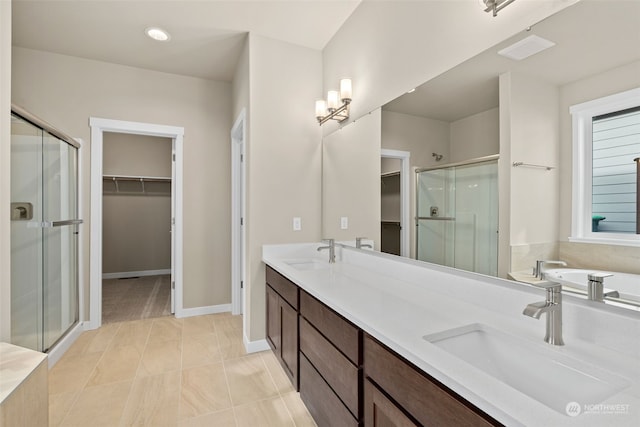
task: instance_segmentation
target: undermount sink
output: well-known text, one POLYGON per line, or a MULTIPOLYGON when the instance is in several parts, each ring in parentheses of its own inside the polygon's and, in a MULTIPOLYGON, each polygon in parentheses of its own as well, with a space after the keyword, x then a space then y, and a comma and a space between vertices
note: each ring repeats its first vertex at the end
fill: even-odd
POLYGON ((569 403, 576 402, 581 405, 599 403, 630 385, 627 380, 590 364, 547 348, 542 344, 531 343, 482 324, 471 324, 462 327, 424 336, 424 339, 509 386, 564 414, 569 403))
POLYGON ((285 261, 285 263, 296 269, 301 270, 317 270, 328 269, 330 265, 328 261, 324 261, 316 259, 298 259, 296 260, 285 261))

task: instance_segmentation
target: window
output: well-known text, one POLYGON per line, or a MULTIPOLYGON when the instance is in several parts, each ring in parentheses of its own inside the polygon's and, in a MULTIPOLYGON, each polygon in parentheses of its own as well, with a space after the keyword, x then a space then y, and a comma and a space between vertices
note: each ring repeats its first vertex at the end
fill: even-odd
POLYGON ((640 153, 640 88, 632 90, 570 107, 573 126, 573 193, 572 234, 571 241, 577 241, 640 246, 640 233, 638 233, 638 186, 637 181, 640 153))

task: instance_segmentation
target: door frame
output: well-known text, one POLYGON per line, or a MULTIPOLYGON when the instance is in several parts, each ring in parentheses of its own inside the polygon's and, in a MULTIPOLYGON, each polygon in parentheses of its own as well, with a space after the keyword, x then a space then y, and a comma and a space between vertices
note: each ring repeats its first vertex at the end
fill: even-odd
POLYGON ((109 132, 171 138, 173 147, 172 182, 172 262, 172 284, 174 292, 175 317, 183 317, 183 173, 183 144, 184 128, 181 127, 90 117, 89 123, 91 128, 91 155, 90 238, 90 302, 89 321, 85 329, 96 329, 102 325, 102 228, 103 211, 102 186, 103 164, 103 132, 109 132))
POLYGON ((232 204, 231 227, 232 236, 231 243, 232 262, 231 281, 232 300, 231 305, 233 315, 245 313, 245 291, 244 287, 246 266, 246 197, 246 110, 243 108, 235 121, 230 133, 232 156, 231 160, 232 180, 232 204))
POLYGON ((389 158, 401 160, 400 181, 401 204, 400 209, 400 223, 401 229, 400 244, 401 256, 406 257, 410 257, 410 174, 410 152, 406 151, 387 149, 381 149, 381 158, 389 158))

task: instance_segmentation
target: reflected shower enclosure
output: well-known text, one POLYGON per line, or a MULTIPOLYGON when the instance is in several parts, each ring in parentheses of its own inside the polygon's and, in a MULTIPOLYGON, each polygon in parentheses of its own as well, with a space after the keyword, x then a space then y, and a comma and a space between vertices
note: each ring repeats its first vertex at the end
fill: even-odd
POLYGON ((421 169, 417 170, 417 218, 416 258, 420 260, 488 275, 497 276, 498 252, 498 172, 497 159, 488 161, 476 162, 469 164, 458 164, 437 168, 421 169))
POLYGON ((78 219, 77 192, 77 146, 58 138, 35 122, 14 112, 11 117, 11 343, 38 351, 48 351, 78 320, 78 225, 82 221, 78 219))

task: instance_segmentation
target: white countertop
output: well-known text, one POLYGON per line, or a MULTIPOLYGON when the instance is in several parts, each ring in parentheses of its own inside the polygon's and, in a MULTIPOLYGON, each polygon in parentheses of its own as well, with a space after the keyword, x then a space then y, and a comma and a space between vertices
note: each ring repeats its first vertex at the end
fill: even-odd
POLYGON ((46 354, 35 351, 10 344, 2 342, 0 345, 0 403, 4 401, 13 391, 17 389, 28 376, 47 358, 46 354))
POLYGON ((321 269, 300 270, 289 264, 292 260, 327 260, 327 251, 317 252, 316 248, 324 244, 265 245, 262 249, 264 262, 408 360, 505 425, 548 426, 640 426, 640 315, 636 312, 611 307, 604 309, 589 301, 565 297, 563 303, 564 347, 550 346, 542 341, 545 330, 544 316, 539 320, 523 316, 522 311, 527 304, 544 300, 545 291, 513 282, 465 272, 376 252, 336 247, 336 263, 321 269), (591 407, 592 412, 572 417, 551 408, 481 371, 425 340, 422 336, 466 325, 481 323, 528 341, 607 370, 629 381, 631 385, 603 402, 583 402, 615 405, 620 414, 603 414, 603 407, 591 407))

